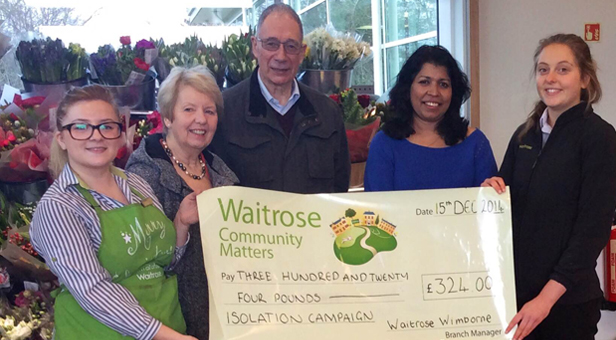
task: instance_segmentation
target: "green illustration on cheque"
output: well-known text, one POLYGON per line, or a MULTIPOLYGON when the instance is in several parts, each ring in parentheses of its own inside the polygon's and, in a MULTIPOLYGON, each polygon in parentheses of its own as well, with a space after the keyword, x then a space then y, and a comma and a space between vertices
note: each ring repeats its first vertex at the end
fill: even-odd
POLYGON ((349 208, 345 211, 345 215, 332 223, 330 226, 336 237, 333 247, 335 256, 343 263, 353 265, 362 265, 370 261, 377 253, 387 251, 393 251, 397 246, 397 241, 395 235, 396 226, 383 218, 370 211, 365 211, 359 217, 354 209, 349 208))

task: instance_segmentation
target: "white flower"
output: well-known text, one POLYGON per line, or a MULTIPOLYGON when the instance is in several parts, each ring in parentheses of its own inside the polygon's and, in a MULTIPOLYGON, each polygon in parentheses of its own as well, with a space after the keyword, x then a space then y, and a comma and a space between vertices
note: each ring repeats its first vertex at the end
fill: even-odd
POLYGON ((22 321, 13 330, 8 332, 9 338, 11 340, 23 340, 27 338, 31 335, 32 331, 32 328, 27 324, 23 321, 22 321))
POLYGON ((348 68, 352 67, 360 58, 371 54, 369 44, 357 40, 356 35, 344 34, 333 31, 329 26, 328 29, 322 28, 317 28, 305 37, 305 42, 309 49, 307 57, 309 67, 314 67, 318 69, 330 69, 335 70, 348 68), (331 35, 328 30, 332 31, 331 35))

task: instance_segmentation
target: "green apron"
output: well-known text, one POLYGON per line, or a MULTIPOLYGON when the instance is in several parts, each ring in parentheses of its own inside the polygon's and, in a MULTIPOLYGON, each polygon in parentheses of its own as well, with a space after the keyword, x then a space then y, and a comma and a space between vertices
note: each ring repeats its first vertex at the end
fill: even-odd
MULTIPOLYGON (((120 208, 104 211, 87 190, 78 185, 77 189, 94 208, 100 220, 102 239, 97 257, 100 263, 110 274, 114 283, 121 285, 128 290, 148 313, 163 324, 183 334, 185 333, 186 327, 178 299, 177 279, 175 275, 170 277, 165 276, 164 268, 173 260, 176 240, 176 233, 173 223, 153 204, 151 199, 144 199, 143 195, 131 188, 132 192, 142 199, 142 203, 126 205, 120 208)), ((57 297, 55 303, 55 340, 76 339, 124 339, 128 338, 98 321, 84 310, 65 287, 57 297)))

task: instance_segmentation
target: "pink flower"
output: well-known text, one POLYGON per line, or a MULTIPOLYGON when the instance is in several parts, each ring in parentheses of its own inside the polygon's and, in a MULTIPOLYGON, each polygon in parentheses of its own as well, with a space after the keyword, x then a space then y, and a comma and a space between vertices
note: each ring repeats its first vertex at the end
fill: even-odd
POLYGON ((122 36, 120 39, 121 44, 124 45, 130 45, 131 43, 131 41, 130 36, 122 36))
POLYGON ((12 131, 8 131, 6 135, 7 140, 10 142, 15 142, 16 138, 13 133, 12 131))
POLYGON ((136 44, 135 48, 138 49, 151 49, 155 48, 155 45, 151 42, 147 40, 143 39, 139 41, 136 44))
POLYGON ((17 305, 19 307, 26 307, 30 305, 30 301, 29 297, 30 295, 28 291, 28 293, 24 293, 27 291, 22 291, 16 296, 15 301, 15 305, 17 305))

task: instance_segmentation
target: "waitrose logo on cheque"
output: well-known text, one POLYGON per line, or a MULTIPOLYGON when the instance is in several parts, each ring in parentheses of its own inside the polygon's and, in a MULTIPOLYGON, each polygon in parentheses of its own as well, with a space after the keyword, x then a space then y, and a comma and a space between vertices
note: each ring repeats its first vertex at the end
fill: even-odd
MULTIPOLYGON (((271 209, 257 201, 253 206, 242 200, 228 199, 225 203, 220 197, 218 201, 221 215, 225 222, 231 221, 251 225, 261 225, 277 227, 321 228, 321 216, 316 212, 312 212, 280 210, 271 209)), ((281 229, 282 233, 268 234, 256 232, 240 232, 231 230, 227 226, 219 229, 219 237, 221 241, 220 250, 220 256, 263 259, 274 259, 275 255, 274 251, 270 246, 288 246, 299 250, 303 241, 303 237, 284 231, 290 229, 281 229)))
MULTIPOLYGON (((396 226, 392 223, 371 211, 364 211, 360 214, 350 208, 345 211, 344 215, 329 225, 336 237, 333 245, 334 255, 343 263, 353 265, 361 265, 367 263, 379 252, 394 250, 397 246, 396 233, 396 226)), ((317 212, 293 211, 272 209, 258 202, 250 205, 243 200, 228 199, 224 201, 218 198, 219 210, 224 221, 254 225, 272 226, 274 227, 321 228, 321 215, 317 212)), ((275 253, 271 246, 286 246, 298 249, 302 246, 303 236, 294 234, 285 229, 280 229, 281 232, 272 234, 268 233, 235 231, 225 226, 219 230, 220 246, 220 255, 227 257, 266 259, 275 259, 275 253)))

